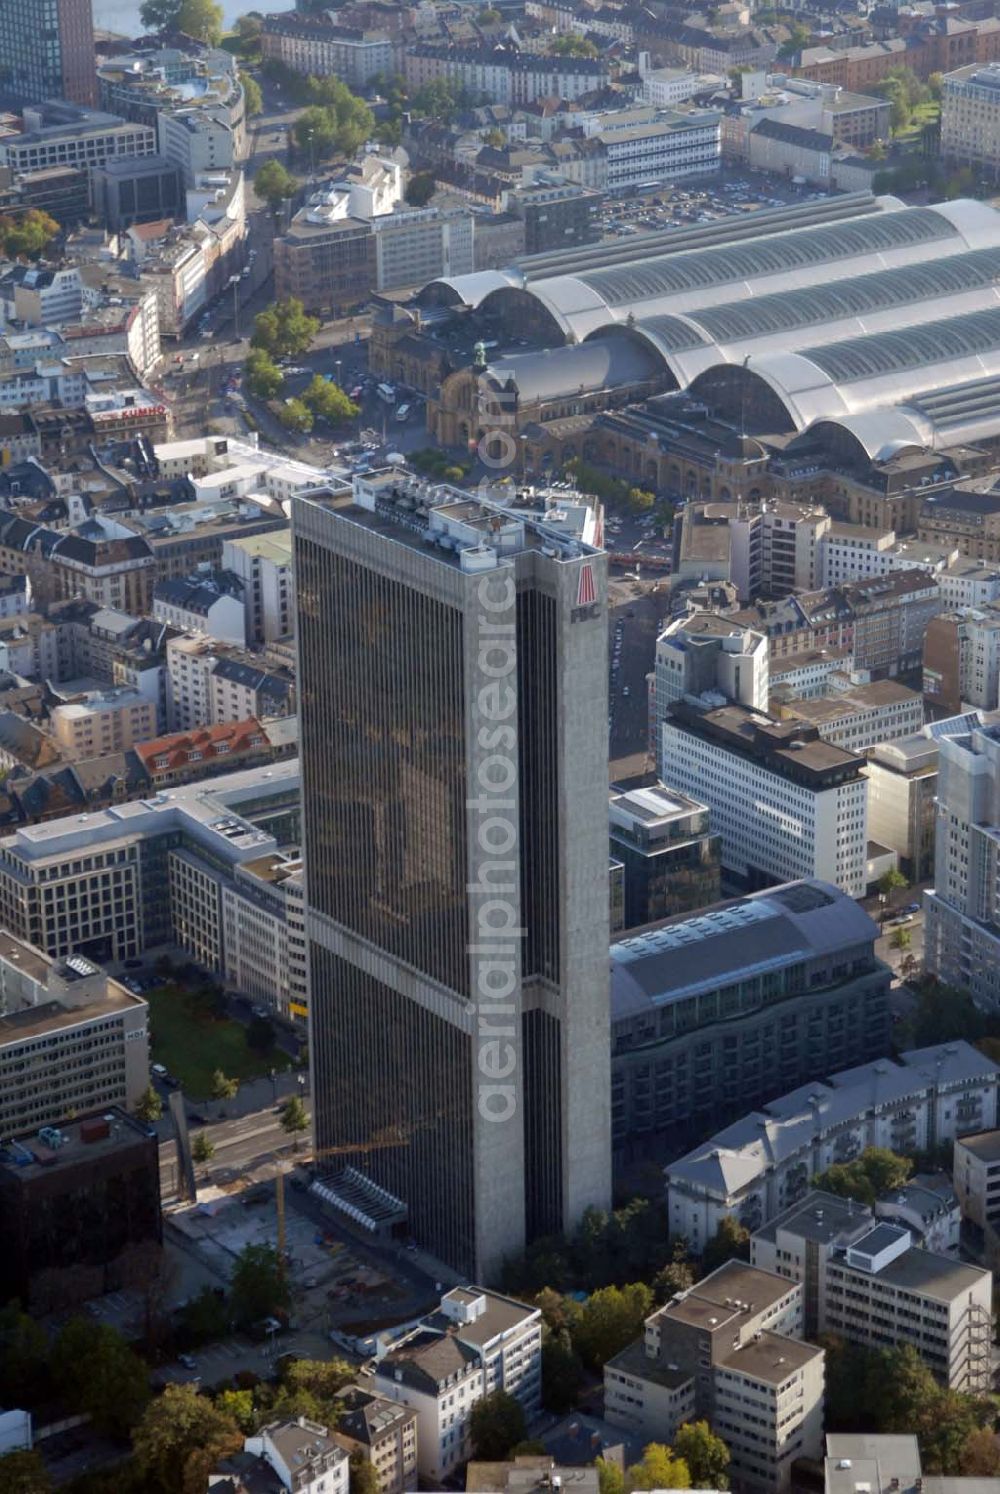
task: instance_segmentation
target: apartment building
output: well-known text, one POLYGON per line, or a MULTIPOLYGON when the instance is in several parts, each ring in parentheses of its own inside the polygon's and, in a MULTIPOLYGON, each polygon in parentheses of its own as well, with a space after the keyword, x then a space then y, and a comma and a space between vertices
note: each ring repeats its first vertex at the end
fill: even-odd
POLYGON ((338 24, 331 12, 309 15, 290 13, 265 16, 261 40, 263 58, 277 60, 305 76, 334 76, 356 89, 363 89, 375 74, 391 75, 400 71, 401 51, 399 39, 387 33, 338 24))
POLYGON ((984 1232, 988 1229, 1000 1230, 1000 1131, 990 1129, 977 1134, 967 1135, 955 1140, 953 1150, 953 1184, 960 1204, 962 1216, 984 1232))
POLYGON ((134 754, 150 784, 158 791, 203 779, 214 772, 246 768, 256 763, 267 764, 276 756, 265 730, 253 717, 232 723, 219 724, 153 738, 135 747, 134 754))
POLYGON ((670 1233, 683 1235, 699 1248, 714 1236, 720 1219, 733 1214, 755 1231, 805 1195, 812 1177, 835 1163, 851 1161, 870 1145, 910 1154, 952 1142, 959 1136, 995 1125, 999 1067, 964 1041, 901 1053, 898 1062, 884 1059, 829 1075, 826 1080, 801 1087, 722 1130, 666 1168, 670 1233))
POLYGON ((247 640, 243 581, 228 572, 199 571, 189 577, 157 581, 153 594, 153 617, 187 633, 205 636, 220 643, 227 643, 242 646, 247 640))
POLYGON ((867 797, 862 758, 824 741, 814 726, 781 722, 737 704, 709 710, 678 700, 660 726, 660 776, 664 783, 708 805, 713 828, 722 837, 722 867, 749 889, 813 876, 831 882, 853 897, 862 897, 866 885, 867 797))
POLYGON ((403 70, 409 94, 439 78, 487 96, 491 101, 502 104, 529 104, 545 97, 572 101, 607 86, 611 77, 609 62, 604 59, 528 53, 503 48, 465 47, 446 42, 419 42, 406 48, 403 60, 403 70))
POLYGON ((707 807, 658 783, 624 792, 611 791, 609 808, 610 854, 622 865, 622 928, 630 929, 676 914, 691 912, 718 900, 720 884, 720 839, 711 832, 707 807))
POLYGON ((792 721, 814 726, 823 740, 859 755, 877 744, 919 732, 924 720, 924 700, 920 693, 909 689, 892 680, 882 680, 867 684, 853 684, 841 677, 832 693, 800 701, 790 700, 775 707, 778 720, 792 721))
POLYGON ((719 170, 721 156, 720 117, 715 111, 704 110, 673 114, 629 129, 614 129, 614 115, 609 116, 610 126, 596 136, 604 148, 607 164, 606 190, 612 195, 643 184, 681 180, 689 176, 700 176, 719 170))
POLYGON ((957 713, 977 708, 994 712, 1000 703, 1000 604, 991 603, 986 606, 943 612, 929 621, 924 643, 922 688, 928 706, 937 711, 957 713))
POLYGON ((242 582, 246 641, 250 643, 263 643, 289 636, 294 630, 295 593, 290 530, 225 541, 222 553, 222 566, 242 582))
POLYGON ((682 1423, 705 1417, 729 1446, 737 1486, 759 1494, 783 1494, 790 1489, 793 1461, 817 1456, 823 1441, 824 1351, 803 1341, 803 1289, 775 1273, 731 1260, 690 1289, 678 1295, 646 1320, 643 1335, 604 1366, 605 1419, 643 1442, 669 1443, 682 1423))
POLYGON ((941 1382, 955 1390, 980 1393, 991 1386, 992 1281, 991 1272, 915 1246, 909 1229, 875 1218, 867 1207, 814 1189, 755 1234, 751 1242, 752 1265, 802 1284, 808 1305, 806 1333, 831 1334, 852 1343, 879 1349, 911 1344, 941 1382))
POLYGON ((71 761, 123 751, 154 736, 157 730, 157 703, 129 687, 100 694, 89 694, 85 699, 53 707, 50 716, 50 729, 64 756, 71 761))
POLYGON ((655 714, 658 724, 666 718, 674 704, 685 699, 720 694, 733 703, 758 711, 767 711, 769 694, 769 659, 767 637, 714 612, 694 612, 672 620, 657 639, 655 662, 655 714))
POLYGON ((350 1439, 351 1448, 372 1465, 378 1479, 380 1494, 404 1494, 417 1488, 417 1412, 356 1385, 345 1389, 338 1397, 342 1410, 339 1425, 340 1440, 350 1439))
POLYGON ((270 1007, 286 1018, 304 1021, 308 1014, 308 975, 303 902, 304 890, 301 858, 278 853, 268 855, 235 867, 232 880, 222 885, 221 904, 223 968, 227 980, 252 999, 270 1007))
POLYGON ((0 1137, 19 1135, 101 1106, 119 1105, 132 1110, 149 1081, 148 1003, 132 994, 79 953, 53 959, 39 949, 5 933, 0 941, 0 1137))
POLYGON ((77 167, 89 171, 114 158, 151 155, 157 150, 156 132, 148 126, 127 121, 118 116, 87 109, 75 109, 61 100, 51 100, 24 111, 24 129, 22 133, 0 136, 0 165, 7 166, 15 178, 27 173, 55 167, 77 167))
POLYGON ((246 1437, 242 1454, 227 1462, 225 1473, 235 1475, 231 1484, 234 1494, 261 1488, 261 1473, 266 1470, 272 1475, 278 1488, 290 1494, 347 1494, 349 1483, 349 1455, 327 1428, 300 1415, 296 1420, 276 1421, 266 1424, 256 1434, 246 1437))
POLYGON ((382 1396, 416 1411, 418 1471, 420 1478, 438 1483, 471 1456, 470 1417, 476 1401, 500 1388, 517 1397, 530 1416, 540 1402, 541 1311, 479 1287, 456 1287, 442 1296, 440 1308, 394 1346, 377 1362, 372 1386, 382 1396))
POLYGON ((942 84, 940 153, 950 161, 995 172, 1000 158, 1000 65, 992 63, 985 66, 973 64, 945 74, 942 84))
POLYGON ((994 713, 979 720, 969 719, 967 731, 939 739, 938 782, 934 888, 925 892, 925 958, 927 969, 948 983, 969 991, 977 1004, 990 1010, 1000 1006, 1000 881, 997 870, 1000 815, 1000 721, 994 713))
POLYGON ((188 731, 226 723, 286 716, 295 710, 295 694, 291 670, 265 665, 260 657, 217 643, 213 639, 183 635, 167 640, 166 661, 168 716, 172 731, 188 731))
POLYGON ((674 1156, 697 1138, 796 1087, 828 1074, 832 1066, 862 1063, 884 1054, 890 1046, 889 969, 875 955, 876 924, 849 896, 819 882, 800 882, 717 904, 693 915, 680 916, 614 941, 611 946, 612 1136, 618 1158, 674 1156))

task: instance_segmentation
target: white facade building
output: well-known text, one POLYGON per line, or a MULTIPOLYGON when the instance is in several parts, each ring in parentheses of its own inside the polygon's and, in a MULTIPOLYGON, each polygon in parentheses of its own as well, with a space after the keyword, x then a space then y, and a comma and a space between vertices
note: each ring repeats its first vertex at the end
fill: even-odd
POLYGON ((222 565, 242 581, 247 641, 252 643, 267 642, 290 635, 294 627, 295 596, 290 531, 279 531, 223 542, 222 565))
POLYGON ((671 706, 686 697, 720 696, 729 701, 759 711, 767 711, 769 691, 769 648, 766 636, 715 613, 698 612, 672 620, 657 640, 655 671, 656 720, 661 723, 668 715, 671 706))
POLYGON ((663 782, 708 805, 714 830, 722 836, 722 867, 751 886, 814 877, 831 882, 853 897, 863 896, 866 884, 867 790, 862 758, 822 740, 813 727, 784 723, 736 705, 703 712, 680 702, 660 727, 660 776, 663 782))
POLYGON ((862 753, 877 744, 919 732, 924 723, 924 703, 922 695, 891 680, 855 685, 843 677, 834 676, 832 693, 801 701, 790 701, 779 709, 783 720, 797 720, 816 727, 823 740, 855 753, 862 753))
POLYGON ((719 169, 721 148, 720 115, 712 111, 677 113, 631 128, 616 128, 612 114, 597 137, 604 146, 607 162, 607 191, 612 194, 641 184, 667 182, 693 175, 701 176, 719 169))
POLYGON ((308 1013, 308 972, 304 927, 302 859, 272 854, 235 867, 232 882, 222 885, 222 963, 226 979, 252 999, 269 1006, 287 1018, 304 1021, 308 1013))
POLYGON ((377 1365, 372 1386, 381 1396, 416 1409, 418 1421, 418 1469, 422 1479, 437 1485, 472 1454, 469 1433, 472 1408, 483 1396, 500 1388, 517 1397, 530 1417, 540 1404, 541 1347, 541 1311, 479 1287, 456 1287, 442 1297, 440 1308, 389 1350, 377 1365))
POLYGON ((326 1427, 300 1416, 297 1420, 268 1423, 256 1435, 245 1438, 244 1452, 267 1464, 288 1494, 347 1494, 349 1479, 349 1453, 330 1436, 326 1427))
POLYGON ((734 1216, 754 1231, 802 1197, 812 1177, 835 1163, 850 1161, 870 1145, 910 1153, 949 1143, 962 1134, 995 1125, 999 1066, 968 1044, 960 1041, 903 1053, 898 1063, 887 1058, 830 1076, 828 1082, 805 1085, 727 1127, 666 1168, 670 1234, 684 1235, 698 1251, 714 1236, 722 1217, 734 1216))

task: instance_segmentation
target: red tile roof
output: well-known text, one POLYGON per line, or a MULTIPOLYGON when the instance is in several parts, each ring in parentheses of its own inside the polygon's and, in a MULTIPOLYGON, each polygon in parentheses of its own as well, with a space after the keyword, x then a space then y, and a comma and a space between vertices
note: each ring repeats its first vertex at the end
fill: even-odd
POLYGON ((191 764, 203 762, 208 764, 220 757, 227 757, 267 745, 267 739, 258 721, 254 717, 234 723, 225 723, 159 737, 137 745, 134 750, 151 776, 176 771, 191 764))

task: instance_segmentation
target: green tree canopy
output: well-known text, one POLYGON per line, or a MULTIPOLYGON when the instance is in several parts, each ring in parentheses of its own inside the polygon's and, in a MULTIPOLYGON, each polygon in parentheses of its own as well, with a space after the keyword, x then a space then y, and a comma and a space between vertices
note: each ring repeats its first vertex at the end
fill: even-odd
POLYGON ((234 1316, 240 1324, 247 1326, 275 1313, 287 1310, 290 1302, 290 1291, 286 1272, 274 1246, 250 1244, 245 1247, 234 1264, 230 1285, 231 1299, 234 1316))
POLYGON ((211 1097, 218 1101, 228 1101, 235 1097, 239 1088, 239 1083, 237 1079, 228 1077, 220 1068, 213 1072, 211 1083, 211 1097))
POLYGON ((405 195, 407 203, 411 206, 418 208, 424 206, 434 194, 436 188, 434 176, 431 172, 418 172, 411 177, 407 185, 405 195))
POLYGON ((594 1292, 583 1305, 573 1332, 573 1342, 585 1365, 598 1372, 606 1362, 642 1333, 644 1321, 653 1309, 653 1293, 646 1283, 636 1282, 624 1287, 609 1286, 594 1292))
POLYGON ((275 209, 286 199, 293 197, 299 187, 299 181, 276 159, 270 158, 261 164, 253 178, 253 185, 256 195, 275 209))
POLYGON ((303 401, 313 412, 316 417, 324 419, 335 426, 344 424, 355 418, 359 412, 359 406, 352 401, 342 388, 333 382, 316 375, 301 395, 303 401))
POLYGON ((990 1427, 980 1427, 969 1433, 963 1444, 958 1457, 958 1472, 961 1476, 981 1478, 1000 1478, 1000 1440, 990 1427))
POLYGON ((591 58, 597 57, 599 53, 597 46, 592 40, 586 37, 574 35, 562 35, 554 38, 549 45, 549 54, 591 58))
POLYGON ((295 123, 293 134, 298 147, 318 161, 336 154, 345 157, 353 157, 375 129, 374 117, 364 101, 355 96, 341 80, 333 77, 309 80, 309 105, 295 123))
POLYGON ((298 1095, 292 1095, 285 1102, 279 1114, 280 1123, 286 1134, 295 1137, 307 1131, 309 1127, 309 1119, 302 1100, 298 1095))
POLYGON ((107 1435, 124 1435, 142 1415, 149 1397, 148 1373, 145 1365, 112 1327, 81 1317, 70 1319, 53 1344, 50 1362, 55 1388, 73 1407, 90 1415, 95 1429, 107 1435))
POLYGON ((749 1232, 735 1217, 726 1215, 721 1219, 714 1237, 707 1243, 702 1256, 702 1265, 706 1274, 716 1269, 730 1259, 749 1260, 749 1232))
POLYGON ((693 1487, 700 1489, 724 1490, 729 1488, 729 1470, 731 1455, 726 1442, 712 1431, 707 1421, 701 1420, 681 1425, 673 1440, 673 1453, 687 1465, 693 1487))
POLYGON ((244 373, 248 391, 257 398, 266 400, 275 397, 283 386, 283 374, 269 354, 258 348, 252 348, 244 364, 244 373))
POLYGON ((219 1339, 229 1331, 230 1323, 229 1310, 223 1297, 217 1294, 213 1288, 206 1286, 177 1313, 177 1331, 183 1347, 193 1347, 219 1339))
POLYGON ((307 351, 321 324, 316 318, 306 315, 301 301, 294 297, 283 301, 279 301, 256 316, 251 346, 261 349, 273 357, 298 356, 307 351))
POLYGON ((890 948, 897 950, 905 950, 909 949, 912 943, 912 933, 908 928, 902 927, 898 927, 894 929, 890 939, 890 948))
POLYGON ((18 218, 0 217, 0 246, 4 255, 15 258, 35 260, 41 256, 60 232, 60 224, 47 213, 39 209, 30 209, 18 218))
POLYGON ((0 1406, 20 1405, 31 1409, 49 1394, 49 1347, 45 1332, 35 1320, 21 1311, 16 1301, 0 1309, 0 1406))
POLYGON ((626 1492, 667 1489, 687 1490, 691 1488, 691 1475, 683 1458, 677 1457, 671 1447, 663 1444, 651 1443, 645 1447, 641 1462, 627 1469, 624 1481, 626 1492))
POLYGON ((308 434, 313 430, 314 418, 312 411, 300 398, 288 398, 278 412, 278 417, 282 425, 288 430, 302 434, 308 434))
POLYGON ((239 1389, 225 1389, 214 1396, 214 1404, 219 1411, 236 1423, 242 1433, 250 1434, 255 1428, 255 1413, 253 1391, 247 1387, 239 1389))
POLYGON ((297 1417, 303 1415, 327 1425, 336 1425, 340 1414, 339 1396, 344 1386, 352 1381, 356 1372, 345 1362, 340 1360, 320 1361, 295 1359, 284 1361, 278 1386, 271 1388, 260 1387, 257 1394, 266 1401, 267 1417, 297 1417))
POLYGON ((574 1348, 568 1331, 563 1330, 557 1333, 546 1332, 543 1339, 541 1358, 542 1401, 547 1410, 560 1414, 571 1410, 585 1381, 585 1375, 580 1357, 574 1348))
POLYGON ((7 1494, 52 1494, 53 1486, 40 1452, 19 1450, 0 1456, 0 1488, 7 1494))
POLYGON ((472 1407, 470 1418, 470 1431, 474 1457, 482 1461, 495 1462, 507 1459, 511 1448, 526 1437, 526 1423, 522 1404, 511 1394, 501 1388, 483 1397, 472 1407))
POLYGON ((168 1384, 159 1398, 150 1403, 132 1438, 135 1460, 149 1494, 201 1494, 207 1485, 207 1476, 217 1462, 242 1448, 243 1438, 236 1420, 189 1385, 168 1384))
POLYGON ((136 1105, 135 1115, 142 1121, 148 1124, 154 1123, 161 1118, 163 1111, 163 1102, 151 1082, 142 1093, 136 1105))
POLYGON ((254 117, 262 113, 263 107, 263 98, 261 89, 255 78, 251 74, 241 71, 239 75, 244 94, 246 113, 248 117, 254 117))
POLYGON ((595 1463, 599 1481, 599 1494, 624 1494, 624 1472, 617 1464, 603 1458, 598 1458, 595 1463))
POLYGON ((870 1206, 884 1193, 899 1189, 909 1178, 913 1165, 911 1160, 897 1155, 885 1148, 868 1147, 856 1158, 849 1163, 834 1164, 814 1179, 814 1186, 841 1197, 851 1198, 870 1206))
POLYGON ((351 1454, 349 1466, 349 1494, 380 1494, 381 1484, 377 1473, 371 1462, 359 1449, 351 1454))
POLYGON ((215 1154, 215 1146, 207 1131, 203 1129, 197 1132, 192 1143, 192 1156, 195 1163, 205 1164, 211 1161, 215 1154))
POLYGON ((907 888, 909 884, 906 877, 896 868, 889 868, 879 879, 877 884, 878 892, 884 896, 890 896, 895 890, 907 888))

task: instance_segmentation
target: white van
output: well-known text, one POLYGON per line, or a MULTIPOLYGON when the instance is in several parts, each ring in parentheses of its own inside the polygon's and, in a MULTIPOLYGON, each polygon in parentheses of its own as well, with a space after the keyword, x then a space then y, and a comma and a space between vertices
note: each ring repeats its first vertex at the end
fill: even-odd
POLYGON ((396 392, 392 385, 384 383, 380 383, 377 387, 377 396, 387 403, 394 404, 396 400, 396 392))
POLYGON ((396 421, 405 422, 410 414, 412 406, 406 402, 397 407, 395 414, 396 421))

